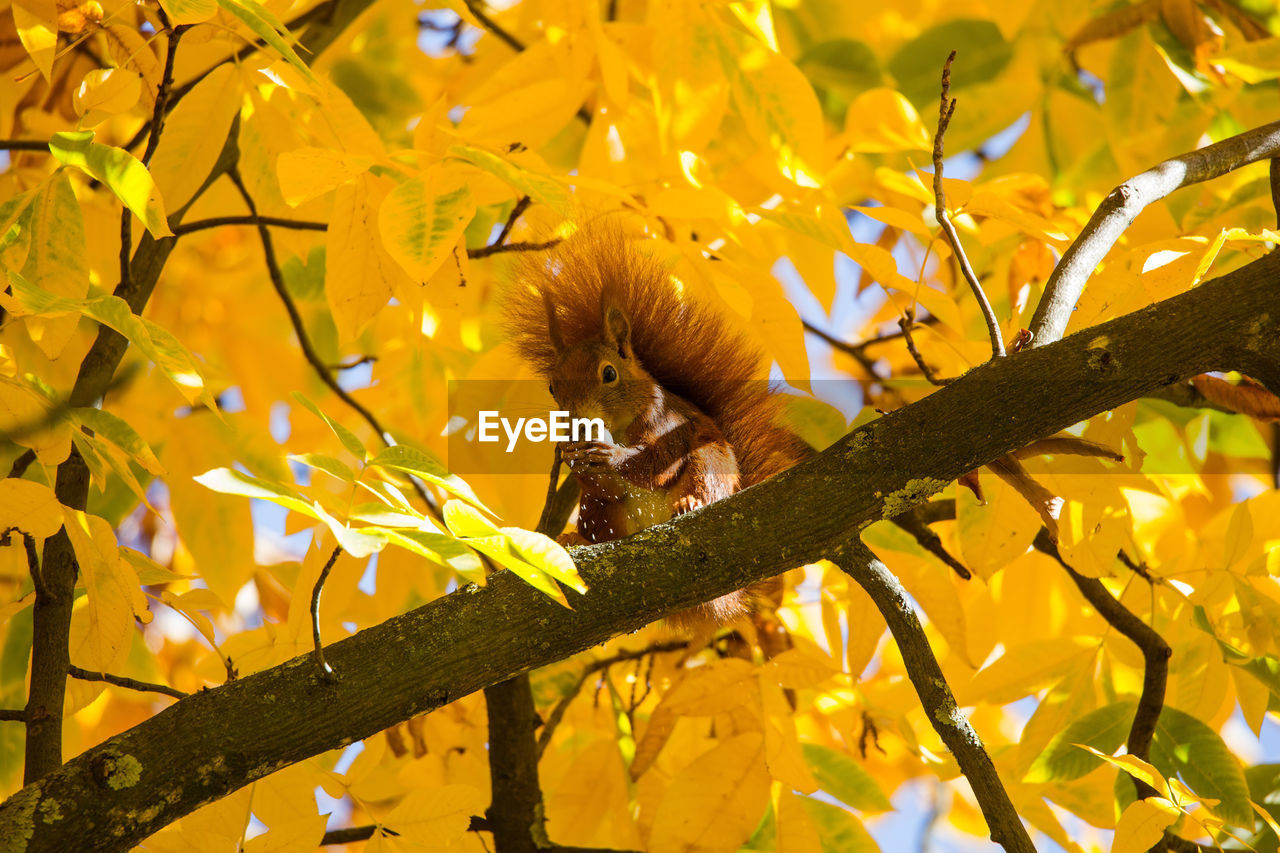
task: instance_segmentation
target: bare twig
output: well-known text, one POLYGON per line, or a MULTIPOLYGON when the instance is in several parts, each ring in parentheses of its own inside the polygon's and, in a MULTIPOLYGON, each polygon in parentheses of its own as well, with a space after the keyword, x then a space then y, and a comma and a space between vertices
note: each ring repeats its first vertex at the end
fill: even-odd
POLYGON ((970 580, 972 575, 969 569, 961 562, 947 551, 938 534, 930 528, 928 518, 933 508, 933 502, 919 505, 906 512, 888 519, 894 524, 911 535, 926 552, 932 554, 948 566, 962 579, 970 580))
POLYGON ((476 19, 490 32, 518 53, 526 50, 526 45, 501 26, 486 13, 482 3, 477 0, 464 0, 466 7, 476 19))
POLYGON ((1275 158, 1280 152, 1280 120, 1242 133, 1196 151, 1167 160, 1117 186, 1098 207, 1078 237, 1066 251, 1050 276, 1033 318, 1031 327, 1034 337, 1030 346, 1037 348, 1053 343, 1063 336, 1073 310, 1089 278, 1114 244, 1143 209, 1180 188, 1217 178, 1250 163, 1275 158))
POLYGON ((7 476, 9 478, 21 478, 31 463, 35 461, 36 457, 35 451, 29 448, 21 454, 15 459, 7 476))
POLYGON ((953 49, 946 60, 942 74, 939 117, 933 150, 935 209, 936 216, 950 244, 960 268, 980 307, 988 328, 993 358, 1004 357, 1006 353, 998 321, 987 297, 971 266, 959 237, 947 210, 943 179, 944 137, 958 101, 949 97, 951 65, 957 54, 953 49))
POLYGON ((29 140, 5 139, 0 141, 0 150, 28 151, 49 153, 49 140, 29 140))
POLYGON ((517 200, 497 238, 492 242, 496 245, 502 245, 506 242, 515 224, 523 213, 527 210, 531 203, 531 198, 525 194, 517 200))
MULTIPOLYGON (((229 62, 238 63, 267 45, 265 41, 258 39, 234 53, 215 63, 185 83, 174 88, 165 105, 165 113, 170 112, 180 101, 215 69, 229 62)), ((317 5, 286 23, 285 28, 291 31, 328 14, 334 4, 333 0, 328 0, 317 5)), ((145 123, 123 147, 127 150, 132 150, 149 134, 154 122, 154 118, 145 123)))
POLYGON ((634 660, 639 661, 648 656, 687 649, 689 644, 685 641, 670 641, 652 645, 642 649, 620 652, 614 655, 593 661, 586 666, 577 681, 561 698, 548 716, 547 720, 538 738, 537 749, 539 757, 544 753, 569 706, 592 675, 617 663, 634 660))
POLYGON ((26 722, 26 711, 22 709, 0 709, 0 722, 6 721, 11 722, 26 722))
POLYGON ((884 617, 902 655, 907 671, 932 725, 954 757, 971 787, 990 829, 992 840, 1011 853, 1034 853, 1035 848, 1004 788, 979 736, 959 709, 947 682, 934 656, 908 596, 898 579, 860 540, 855 539, 832 550, 828 557, 867 591, 884 617))
POLYGON ((535 242, 521 241, 509 243, 496 243, 483 247, 467 250, 468 258, 475 259, 488 257, 496 254, 512 252, 530 252, 541 251, 552 248, 560 243, 560 239, 553 239, 542 242, 535 242))
POLYGON ((905 316, 899 320, 899 325, 909 353, 917 365, 925 379, 931 384, 939 387, 947 385, 954 381, 954 378, 939 377, 927 363, 917 348, 911 333, 914 323, 914 314, 909 309, 905 316))
POLYGON ((807 321, 802 321, 803 328, 810 333, 823 340, 834 348, 852 357, 872 379, 880 380, 885 378, 876 370, 875 363, 866 353, 864 344, 851 344, 833 336, 824 330, 807 321))
POLYGON ((343 549, 339 545, 333 551, 324 566, 313 588, 310 603, 310 613, 311 617, 315 659, 325 677, 331 680, 336 678, 335 672, 325 659, 322 643, 319 620, 319 608, 322 589, 327 578, 343 549))
POLYGON ((158 88, 150 125, 152 129, 141 160, 144 166, 149 166, 159 143, 163 129, 167 106, 174 83, 173 73, 177 49, 182 36, 189 27, 183 26, 173 28, 169 26, 168 18, 162 7, 156 5, 168 33, 166 55, 162 80, 158 88))
POLYGON ((227 225, 263 225, 300 230, 327 231, 328 223, 296 220, 268 216, 264 217, 249 215, 247 216, 226 216, 214 217, 180 225, 172 228, 174 235, 179 237, 199 231, 227 225))
POLYGON ((95 682, 103 682, 116 686, 141 692, 156 692, 177 699, 183 699, 191 694, 166 685, 146 682, 126 677, 91 671, 73 665, 68 668, 68 675, 79 680, 95 682))

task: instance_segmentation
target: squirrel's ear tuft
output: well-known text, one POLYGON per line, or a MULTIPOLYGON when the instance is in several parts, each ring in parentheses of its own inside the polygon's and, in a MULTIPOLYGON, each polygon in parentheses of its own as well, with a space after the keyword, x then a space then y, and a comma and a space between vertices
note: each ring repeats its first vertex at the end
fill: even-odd
POLYGON ((604 309, 603 336, 605 343, 616 348, 621 357, 627 359, 632 358, 632 354, 630 322, 620 307, 611 304, 604 309))
POLYGON ((552 347, 557 356, 562 355, 566 348, 556 315, 556 311, 550 293, 546 290, 542 290, 541 294, 547 317, 549 339, 552 347))

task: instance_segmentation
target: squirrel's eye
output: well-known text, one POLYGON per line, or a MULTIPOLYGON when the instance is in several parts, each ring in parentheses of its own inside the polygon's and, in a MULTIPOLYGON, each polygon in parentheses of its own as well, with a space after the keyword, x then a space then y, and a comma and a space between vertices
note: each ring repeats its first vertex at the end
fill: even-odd
POLYGON ((602 378, 605 383, 611 383, 617 380, 617 373, 615 368, 611 365, 605 365, 602 371, 602 378))

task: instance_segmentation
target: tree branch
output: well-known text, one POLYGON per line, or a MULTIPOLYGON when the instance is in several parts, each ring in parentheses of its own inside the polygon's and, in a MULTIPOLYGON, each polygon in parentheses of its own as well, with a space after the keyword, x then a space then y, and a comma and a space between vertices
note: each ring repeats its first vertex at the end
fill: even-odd
POLYGON ((903 657, 905 668, 920 698, 930 722, 956 760, 973 791, 989 827, 992 840, 1011 853, 1035 853, 1035 849, 978 735, 958 708, 904 588, 888 568, 859 540, 831 549, 827 556, 866 591, 883 615, 903 657))
POLYGON ((1247 164, 1276 157, 1280 152, 1280 120, 1166 161, 1126 181, 1114 189, 1098 207, 1079 236, 1064 254, 1047 281, 1044 294, 1037 306, 1031 325, 1033 336, 1030 346, 1036 348, 1055 342, 1063 336, 1074 308, 1088 280, 1114 244, 1142 210, 1180 188, 1219 177, 1247 164))
POLYGON ((213 217, 178 226, 172 229, 175 236, 179 237, 199 231, 227 225, 265 225, 300 230, 327 231, 328 223, 294 220, 276 217, 261 217, 249 215, 247 216, 227 216, 213 217))
POLYGON ((483 589, 465 588, 329 646, 325 656, 344 677, 336 684, 323 681, 308 655, 190 696, 127 731, 87 751, 0 804, 0 836, 30 832, 29 851, 72 849, 89 837, 106 849, 123 850, 196 808, 296 761, 352 742, 520 673, 559 661, 615 636, 822 557, 848 543, 850 532, 880 518, 899 515, 975 467, 1180 379, 1208 371, 1234 369, 1261 378, 1280 376, 1280 318, 1274 310, 1280 256, 1267 256, 1171 299, 1057 342, 976 367, 951 385, 854 431, 821 454, 741 493, 619 541, 572 550, 590 594, 568 593, 574 610, 564 608, 507 572, 494 574, 483 589), (48 823, 30 818, 50 799, 59 805, 61 819, 48 823))
MULTIPOLYGON (((993 358, 1002 357, 1006 355, 1000 327, 991 305, 972 268, 946 206, 946 199, 943 182, 944 137, 958 101, 949 97, 951 65, 957 54, 953 49, 945 62, 942 74, 939 116, 932 154, 934 169, 935 214, 950 244, 958 264, 978 303, 988 328, 993 358)), ((923 366, 923 359, 916 358, 928 377, 929 373, 923 366)), ((903 327, 904 334, 908 332, 909 323, 903 327)), ((910 345, 909 333, 907 338, 910 345)))
POLYGON ((129 689, 142 692, 156 692, 177 699, 187 698, 190 694, 167 685, 146 682, 126 677, 90 671, 73 665, 68 668, 68 675, 79 680, 95 682, 102 682, 129 689))

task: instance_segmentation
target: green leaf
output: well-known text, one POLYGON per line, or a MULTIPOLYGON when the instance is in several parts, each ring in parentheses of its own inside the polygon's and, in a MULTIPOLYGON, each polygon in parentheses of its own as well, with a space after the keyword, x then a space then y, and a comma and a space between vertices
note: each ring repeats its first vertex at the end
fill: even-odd
POLYGON ((107 444, 99 440, 97 436, 89 435, 79 431, 72 431, 72 442, 86 459, 86 463, 96 475, 104 493, 108 491, 108 483, 106 477, 106 469, 110 469, 139 501, 146 505, 149 510, 156 512, 147 497, 145 488, 127 462, 119 458, 109 450, 107 444))
POLYGON ((294 40, 282 22, 270 11, 254 0, 218 0, 218 5, 245 24, 265 42, 299 71, 309 81, 318 82, 307 65, 298 56, 290 43, 294 40))
POLYGON ((892 805, 874 778, 852 758, 834 749, 818 744, 803 744, 802 749, 805 761, 824 791, 849 806, 864 811, 891 811, 892 805))
POLYGON ((76 408, 71 410, 71 417, 74 422, 105 438, 133 458, 149 473, 159 476, 165 474, 165 470, 149 446, 128 423, 115 415, 97 408, 76 408))
POLYGON ((1234 826, 1253 827, 1253 812, 1249 802, 1248 788, 1242 768, 1216 731, 1198 719, 1178 709, 1166 706, 1161 713, 1151 751, 1151 763, 1167 776, 1178 775, 1198 796, 1221 800, 1211 811, 1234 826))
POLYGON ((315 469, 323 471, 338 479, 351 483, 355 481, 355 474, 347 465, 336 458, 325 454, 312 453, 290 455, 286 458, 315 469))
POLYGON ((120 546, 118 550, 120 558, 130 565, 137 573, 139 582, 142 586, 163 584, 183 580, 187 580, 193 577, 174 572, 162 566, 149 557, 131 548, 120 546))
POLYGON ((10 271, 8 278, 13 295, 21 309, 29 313, 47 315, 66 313, 80 313, 120 333, 160 368, 189 401, 198 400, 212 411, 218 412, 217 403, 207 388, 200 365, 189 351, 169 332, 153 322, 135 315, 125 301, 113 295, 93 294, 83 300, 57 297, 33 285, 16 272, 10 271))
POLYGON ((997 24, 989 20, 960 18, 932 27, 900 48, 886 65, 897 81, 899 91, 920 109, 929 104, 936 104, 941 92, 941 66, 951 50, 957 49, 957 57, 952 70, 952 87, 957 90, 992 80, 1008 65, 1013 55, 1013 47, 1004 38, 997 24))
POLYGON ((91 141, 94 135, 92 131, 54 133, 49 144, 52 154, 62 163, 79 169, 109 187, 122 203, 138 217, 153 237, 158 239, 173 236, 168 224, 161 195, 146 167, 126 150, 91 141))
POLYGON ((347 516, 352 520, 383 528, 405 528, 418 529, 425 517, 415 511, 407 512, 393 509, 382 503, 363 502, 353 506, 347 516))
POLYGON ((380 452, 371 460, 370 464, 412 475, 431 483, 451 494, 489 513, 494 514, 479 498, 464 480, 448 472, 438 459, 425 451, 405 445, 395 445, 380 452))
POLYGON ((573 213, 573 204, 569 190, 550 176, 522 168, 502 157, 480 148, 466 145, 454 145, 449 149, 448 154, 463 160, 495 176, 538 203, 544 204, 563 216, 568 217, 573 213))
POLYGON ((1070 781, 1081 778, 1104 763, 1101 759, 1080 748, 1077 744, 1083 744, 1111 755, 1125 742, 1135 712, 1135 702, 1125 701, 1110 704, 1084 715, 1056 734, 1032 763, 1023 781, 1031 784, 1058 781, 1070 781))
POLYGON ((347 451, 363 462, 366 458, 367 452, 361 441, 348 429, 322 412, 318 406, 304 395, 295 391, 293 395, 294 399, 310 411, 325 423, 339 440, 347 451))
POLYGON ((500 532, 498 535, 473 538, 466 538, 466 543, 487 556, 503 567, 511 571, 527 583, 565 607, 570 607, 561 589, 549 575, 515 555, 511 548, 511 540, 500 532))
POLYGON ((514 551, 521 558, 530 564, 544 571, 552 577, 581 594, 585 594, 588 588, 578 572, 576 566, 565 549, 554 540, 540 533, 513 527, 503 527, 502 532, 511 540, 514 551))
POLYGON ((216 492, 266 500, 317 520, 323 520, 316 507, 297 492, 280 484, 268 482, 236 470, 227 468, 219 468, 211 470, 193 478, 197 482, 216 492))
POLYGON ((856 816, 837 806, 807 797, 801 797, 802 803, 819 836, 822 846, 822 853, 878 853, 881 849, 856 816))
POLYGON ((404 181, 389 193, 380 206, 378 217, 378 225, 386 250, 411 278, 423 284, 429 281, 455 248, 467 224, 474 216, 476 207, 469 190, 463 183, 451 188, 440 188, 437 181, 416 178, 404 181))
POLYGON ((389 542, 440 564, 448 566, 465 579, 474 582, 481 582, 485 577, 484 567, 478 556, 463 542, 448 535, 421 530, 404 530, 383 528, 381 532, 389 542))
POLYGON ((350 555, 357 558, 364 558, 383 549, 389 540, 384 531, 378 528, 370 527, 355 529, 333 517, 317 504, 314 508, 318 517, 327 525, 343 549, 350 555))

